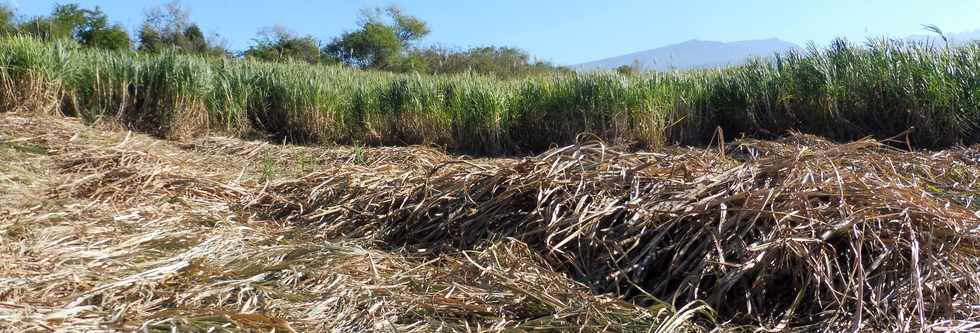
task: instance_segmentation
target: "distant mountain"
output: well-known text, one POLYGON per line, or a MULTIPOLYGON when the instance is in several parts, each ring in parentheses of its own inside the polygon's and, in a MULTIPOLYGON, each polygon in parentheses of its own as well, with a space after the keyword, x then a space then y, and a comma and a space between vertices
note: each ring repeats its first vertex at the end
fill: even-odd
MULTIPOLYGON (((962 45, 976 41, 980 41, 980 29, 977 30, 957 33, 946 33, 946 37, 948 38, 951 45, 962 45)), ((911 40, 941 42, 941 37, 935 34, 924 34, 920 35, 912 35, 905 38, 907 40, 911 40)))
MULTIPOLYGON (((801 48, 796 44, 775 38, 768 39, 725 42, 693 40, 639 52, 599 60, 572 66, 579 71, 610 70, 623 65, 633 66, 639 64, 643 70, 655 70, 662 71, 691 69, 744 63, 748 59, 754 57, 769 57, 776 53, 801 48)), ((976 30, 957 33, 945 33, 952 46, 964 45, 971 42, 980 41, 980 29, 976 30)), ((938 34, 923 34, 910 35, 904 40, 942 42, 938 34)))
POLYGON ((595 61, 577 65, 573 67, 581 71, 606 70, 625 65, 633 66, 638 63, 643 70, 655 70, 662 71, 690 69, 742 63, 751 57, 768 57, 776 53, 800 48, 798 45, 775 38, 768 39, 725 42, 693 40, 644 51, 629 54, 595 61))

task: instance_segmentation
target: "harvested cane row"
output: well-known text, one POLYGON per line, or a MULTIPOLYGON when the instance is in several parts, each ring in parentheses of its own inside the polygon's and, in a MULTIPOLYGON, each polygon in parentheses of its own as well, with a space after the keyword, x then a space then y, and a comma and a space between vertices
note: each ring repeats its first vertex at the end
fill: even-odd
POLYGON ((29 202, 5 202, 1 222, 0 323, 15 330, 80 327, 109 330, 298 330, 498 331, 508 329, 645 331, 747 324, 751 327, 844 330, 970 329, 978 327, 978 222, 978 148, 963 148, 938 152, 903 152, 867 139, 843 145, 799 135, 779 142, 744 140, 719 150, 675 149, 653 153, 632 153, 599 144, 569 146, 521 160, 466 159, 408 149, 398 159, 385 159, 383 149, 367 149, 360 164, 341 158, 346 149, 283 147, 244 142, 192 142, 179 148, 141 136, 103 137, 54 121, 38 127, 39 121, 4 115, 2 150, 19 164, 0 168, 3 186, 29 202), (304 176, 275 181, 254 175, 257 158, 285 151, 324 157, 304 176), (48 186, 47 200, 37 191, 48 186))
POLYGON ((557 272, 542 257, 519 241, 509 240, 475 251, 455 252, 436 257, 366 248, 359 239, 325 239, 301 225, 281 225, 261 218, 241 205, 261 195, 264 186, 248 161, 236 155, 202 156, 141 135, 107 135, 72 123, 0 114, 0 155, 12 164, 0 164, 0 189, 12 191, 0 199, 0 332, 44 331, 245 332, 378 331, 421 332, 444 331, 567 330, 596 331, 703 330, 690 320, 712 316, 710 310, 696 303, 678 310, 666 303, 644 308, 610 295, 592 295, 586 286, 557 272), (11 142, 28 142, 42 146, 44 154, 18 150, 11 142), (228 164, 219 174, 213 164, 217 159, 228 164))
POLYGON ((327 147, 278 145, 262 141, 249 141, 228 137, 218 137, 211 136, 198 138, 182 146, 183 148, 205 153, 237 156, 252 160, 259 160, 267 155, 274 154, 276 158, 287 160, 296 160, 307 157, 319 164, 360 164, 364 165, 424 162, 426 166, 431 167, 436 163, 447 161, 450 157, 435 149, 422 146, 400 147, 378 147, 332 146, 327 147))
POLYGON ((673 149, 667 153, 629 153, 597 143, 569 146, 515 162, 452 160, 423 171, 394 165, 325 165, 316 173, 270 185, 247 206, 275 218, 318 228, 325 237, 370 237, 388 246, 435 254, 484 247, 508 236, 522 241, 556 268, 600 292, 613 291, 623 296, 650 295, 680 304, 703 299, 727 320, 766 327, 823 327, 838 331, 859 328, 878 330, 975 327, 980 315, 980 210, 975 203, 980 190, 976 148, 933 153, 899 151, 870 139, 839 145, 799 135, 779 142, 742 141, 721 151, 673 149))

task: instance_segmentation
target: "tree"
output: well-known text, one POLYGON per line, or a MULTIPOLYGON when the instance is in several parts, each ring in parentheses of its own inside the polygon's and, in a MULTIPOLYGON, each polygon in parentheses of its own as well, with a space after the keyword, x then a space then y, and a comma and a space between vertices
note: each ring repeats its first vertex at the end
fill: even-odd
POLYGON ((155 7, 146 11, 144 15, 144 20, 140 28, 139 35, 140 50, 147 52, 157 52, 169 48, 176 48, 181 45, 184 37, 183 34, 190 25, 189 18, 189 12, 185 9, 176 1, 172 1, 160 7, 155 7))
POLYGON ((131 40, 128 33, 119 25, 115 25, 102 29, 82 30, 80 42, 84 45, 103 49, 120 51, 125 50, 129 50, 131 45, 131 40))
POLYGON ((119 25, 110 25, 106 16, 98 6, 94 11, 86 10, 81 10, 81 24, 72 28, 74 37, 83 45, 91 47, 113 50, 129 50, 131 42, 130 37, 123 27, 119 25))
POLYGON ((16 24, 16 16, 15 12, 12 8, 5 4, 0 4, 0 35, 8 35, 16 32, 17 27, 16 24))
POLYGON ((622 65, 617 67, 616 66, 615 70, 618 74, 626 76, 631 76, 635 75, 634 68, 629 65, 622 65))
POLYGON ((105 19, 104 15, 99 16, 101 10, 97 13, 83 9, 77 4, 57 4, 49 17, 50 25, 50 38, 54 39, 77 38, 84 26, 91 20, 105 19))
POLYGON ((507 78, 554 72, 564 70, 547 62, 535 60, 525 51, 517 48, 508 47, 486 46, 459 51, 438 47, 432 47, 412 52, 412 56, 419 58, 432 73, 450 74, 455 73, 470 72, 507 78))
MULTIPOLYGON (((396 6, 388 6, 385 11, 394 23, 393 28, 397 29, 398 38, 404 43, 410 43, 423 38, 429 34, 430 30, 425 22, 415 17, 403 14, 402 10, 396 6)), ((374 15, 368 15, 374 18, 374 21, 381 22, 381 15, 377 8, 374 15)))
POLYGON ((48 40, 52 39, 52 26, 50 21, 46 17, 38 16, 26 20, 18 24, 16 30, 23 34, 34 37, 39 39, 48 40))
POLYGON ((68 39, 77 40, 80 44, 90 47, 119 50, 129 49, 130 39, 128 33, 119 25, 110 25, 104 12, 98 7, 92 10, 82 8, 77 4, 60 4, 55 6, 50 16, 46 17, 35 17, 21 24, 20 30, 28 34, 45 40, 68 39))
POLYGON ((635 59, 630 65, 622 65, 614 69, 618 74, 626 76, 633 76, 638 75, 644 73, 644 66, 642 62, 641 63, 639 59, 635 59))
POLYGON ((312 64, 323 62, 325 60, 321 54, 319 45, 316 39, 310 36, 299 37, 281 25, 265 28, 260 31, 252 46, 242 54, 244 57, 266 61, 278 62, 293 61, 300 61, 312 64))
POLYGON ((33 37, 46 40, 52 40, 74 38, 76 31, 80 29, 81 25, 85 23, 85 12, 76 4, 70 4, 66 5, 56 5, 49 17, 40 16, 34 17, 22 23, 19 30, 33 37))
POLYGON ((396 68, 403 63, 404 51, 411 48, 415 42, 429 34, 429 30, 426 24, 417 18, 404 14, 401 9, 393 5, 384 9, 362 10, 360 28, 354 31, 346 32, 329 44, 323 50, 325 54, 349 65, 365 68, 387 69, 396 68))
POLYGON ((418 53, 413 52, 401 58, 400 63, 395 67, 390 68, 390 70, 400 72, 408 72, 427 73, 431 73, 430 65, 425 58, 421 57, 418 53))
POLYGON ((165 50, 173 50, 184 53, 202 54, 223 56, 228 54, 227 49, 212 40, 208 40, 198 25, 190 21, 190 12, 176 0, 159 7, 152 8, 147 11, 139 32, 139 50, 151 53, 159 52, 165 50))

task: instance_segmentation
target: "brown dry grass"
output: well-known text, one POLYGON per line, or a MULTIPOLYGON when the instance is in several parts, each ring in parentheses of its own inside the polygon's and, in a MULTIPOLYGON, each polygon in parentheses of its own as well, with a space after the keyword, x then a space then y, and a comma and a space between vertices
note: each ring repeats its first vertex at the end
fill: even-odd
POLYGON ((959 149, 940 152, 903 152, 869 139, 838 145, 814 137, 798 136, 778 142, 742 141, 729 146, 727 155, 714 150, 672 150, 660 153, 627 153, 598 143, 569 146, 519 161, 449 161, 424 172, 394 164, 371 166, 325 165, 316 173, 270 185, 249 206, 295 225, 313 225, 325 236, 374 238, 389 248, 405 248, 439 254, 465 249, 480 249, 509 236, 526 243, 554 267, 598 290, 623 295, 649 295, 682 303, 704 300, 732 322, 773 327, 820 327, 834 329, 911 330, 975 325, 979 301, 980 214, 974 202, 980 191, 976 149, 959 149))
MULTIPOLYGON (((375 246, 375 240, 363 238, 329 238, 314 228, 266 218, 268 212, 247 206, 283 180, 269 177, 262 165, 266 155, 289 156, 290 152, 315 156, 310 169, 341 165, 363 167, 397 164, 406 169, 421 170, 454 158, 423 148, 366 148, 357 161, 342 158, 352 152, 351 148, 272 147, 264 144, 214 138, 175 144, 132 133, 101 131, 64 118, 6 114, 0 115, 0 255, 0 331, 153 331, 258 331, 265 332, 348 331, 524 331, 528 330, 641 331, 678 327, 696 329, 687 318, 711 314, 699 306, 676 310, 666 304, 644 308, 610 295, 594 295, 588 287, 561 274, 532 249, 514 239, 471 251, 458 251, 437 256, 404 251, 386 251, 375 246), (272 153, 249 154, 254 148, 276 150, 272 153)), ((288 171, 295 166, 276 159, 275 166, 288 171)))
POLYGON ((970 330, 980 327, 980 214, 975 202, 980 192, 980 148, 962 148, 936 152, 905 152, 868 140, 839 145, 809 136, 795 136, 778 142, 743 140, 721 149, 668 149, 640 154, 594 143, 565 147, 522 159, 474 159, 450 156, 429 148, 295 147, 211 136, 175 144, 137 134, 88 128, 70 119, 0 113, 0 323, 7 331, 537 331, 662 331, 728 329, 751 330, 970 330))

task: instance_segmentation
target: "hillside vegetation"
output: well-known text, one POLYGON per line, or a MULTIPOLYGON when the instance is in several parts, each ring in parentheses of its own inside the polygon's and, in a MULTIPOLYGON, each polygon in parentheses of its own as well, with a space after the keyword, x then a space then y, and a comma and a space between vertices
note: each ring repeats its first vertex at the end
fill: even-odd
POLYGON ((180 137, 208 131, 239 135, 265 135, 294 142, 394 145, 428 144, 470 154, 507 154, 544 151, 548 147, 573 143, 579 134, 588 134, 610 142, 655 147, 670 143, 704 144, 719 136, 773 138, 795 130, 838 140, 852 140, 868 136, 888 138, 904 134, 900 139, 916 147, 939 147, 980 142, 980 47, 949 48, 882 40, 858 46, 839 41, 827 48, 780 55, 775 62, 754 62, 743 66, 688 72, 625 76, 604 73, 539 75, 509 81, 474 75, 433 76, 356 70, 343 67, 286 63, 269 63, 165 53, 154 55, 78 48, 72 43, 44 43, 30 38, 12 37, 0 40, 0 100, 5 110, 26 109, 40 113, 77 115, 88 121, 112 121, 168 137, 180 137))

